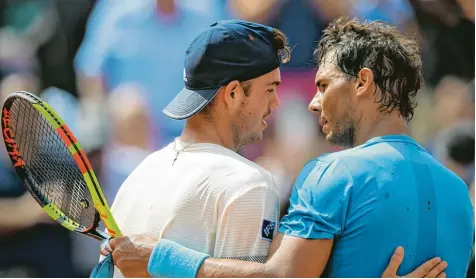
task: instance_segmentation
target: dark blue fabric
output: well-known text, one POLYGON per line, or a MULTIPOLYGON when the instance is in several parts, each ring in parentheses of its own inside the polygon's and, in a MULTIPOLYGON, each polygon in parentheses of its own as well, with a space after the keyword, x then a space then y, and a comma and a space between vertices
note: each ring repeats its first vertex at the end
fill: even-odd
POLYGON ((164 110, 164 114, 174 119, 185 119, 198 112, 212 100, 219 88, 234 80, 245 81, 261 76, 279 67, 280 63, 280 57, 278 51, 273 45, 273 28, 263 25, 242 20, 226 20, 216 22, 205 28, 203 32, 193 40, 186 52, 184 67, 184 79, 185 87, 164 110))

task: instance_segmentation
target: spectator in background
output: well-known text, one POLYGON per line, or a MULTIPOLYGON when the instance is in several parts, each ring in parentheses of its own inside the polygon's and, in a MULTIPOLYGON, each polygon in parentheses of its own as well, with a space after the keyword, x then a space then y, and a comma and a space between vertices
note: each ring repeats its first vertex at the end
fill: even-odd
POLYGON ((461 79, 453 76, 445 76, 438 84, 433 93, 433 105, 427 113, 429 114, 429 119, 423 124, 431 127, 430 130, 431 135, 428 144, 429 149, 433 149, 434 142, 436 134, 441 130, 445 130, 455 125, 460 122, 472 122, 474 126, 475 109, 474 104, 474 82, 468 83, 461 79))
MULTIPOLYGON (((104 108, 104 97, 119 86, 125 83, 135 83, 143 87, 145 99, 152 116, 154 144, 156 148, 162 147, 179 135, 183 127, 183 122, 169 119, 160 112, 183 86, 183 61, 187 46, 199 31, 213 20, 209 17, 189 8, 180 6, 173 0, 148 0, 146 1, 129 1, 122 7, 110 1, 98 4, 94 9, 92 19, 88 22, 86 37, 76 57, 76 66, 80 81, 80 87, 82 102, 82 108, 94 123, 105 116, 99 112, 104 108), (110 9, 111 5, 118 6, 110 9)), ((99 125, 95 130, 91 130, 91 135, 95 135, 104 129, 99 125)))
POLYGON ((406 31, 413 21, 413 9, 407 0, 356 0, 348 2, 351 7, 351 11, 352 15, 360 18, 364 18, 371 21, 377 20, 381 20, 398 27, 402 33, 406 31))
POLYGON ((41 90, 54 86, 75 96, 77 95, 75 75, 73 67, 73 57, 83 37, 84 29, 88 15, 92 7, 94 0, 65 1, 61 0, 5 0, 0 2, 0 60, 0 73, 7 75, 13 72, 32 71, 39 77, 41 90))
POLYGON ((290 46, 293 48, 293 58, 288 65, 283 65, 282 71, 291 70, 314 70, 315 64, 313 56, 313 52, 320 37, 322 31, 329 21, 336 17, 349 14, 347 1, 319 0, 293 0, 295 1, 283 0, 253 1, 240 0, 228 0, 228 4, 231 10, 231 14, 242 19, 265 24, 283 31, 288 37, 290 46))
POLYGON ((434 91, 435 101, 434 119, 437 119, 436 128, 439 129, 444 129, 459 121, 474 121, 474 115, 475 111, 474 102, 474 81, 470 83, 469 82, 454 76, 446 76, 441 79, 434 91))
POLYGON ((474 51, 475 45, 474 4, 474 0, 409 0, 414 10, 419 27, 422 40, 422 56, 424 68, 424 75, 425 81, 428 86, 435 87, 446 75, 452 75, 464 79, 470 80, 474 79, 475 74, 474 70, 475 60, 474 51))
POLYGON ((439 133, 436 137, 434 149, 434 156, 438 159, 447 167, 455 173, 462 179, 465 181, 469 188, 474 179, 474 165, 475 143, 475 126, 474 122, 459 122, 452 126, 439 132, 439 133))
POLYGON ((43 30, 51 30, 51 36, 46 42, 39 47, 36 54, 39 65, 38 71, 40 80, 42 81, 42 90, 52 87, 56 87, 76 97, 78 96, 76 81, 76 77, 73 63, 74 57, 80 45, 84 35, 87 19, 96 0, 78 0, 74 1, 54 0, 42 1, 36 1, 37 2, 50 2, 51 8, 51 12, 43 16, 53 19, 52 24, 43 28, 43 30))

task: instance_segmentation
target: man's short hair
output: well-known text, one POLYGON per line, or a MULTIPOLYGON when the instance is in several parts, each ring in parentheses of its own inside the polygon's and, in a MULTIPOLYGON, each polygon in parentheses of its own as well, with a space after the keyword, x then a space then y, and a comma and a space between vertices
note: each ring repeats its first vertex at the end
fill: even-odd
POLYGON ((415 97, 423 83, 422 72, 422 65, 419 46, 415 40, 407 38, 394 27, 381 21, 366 22, 355 19, 350 20, 341 18, 331 23, 324 31, 314 55, 318 63, 324 63, 327 54, 333 54, 332 60, 336 65, 346 76, 350 80, 356 78, 360 70, 366 66, 374 72, 374 81, 382 93, 380 98, 376 101, 379 105, 379 111, 389 113, 397 109, 408 122, 412 119, 416 105, 415 97))

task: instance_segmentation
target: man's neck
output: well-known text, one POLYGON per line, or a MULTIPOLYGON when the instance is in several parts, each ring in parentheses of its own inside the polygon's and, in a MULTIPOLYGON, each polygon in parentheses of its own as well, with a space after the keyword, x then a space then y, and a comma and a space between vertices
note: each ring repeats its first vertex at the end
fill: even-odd
POLYGON ((182 141, 190 143, 210 143, 219 145, 237 152, 240 146, 235 140, 232 132, 229 125, 225 125, 207 120, 200 116, 194 116, 186 122, 185 126, 180 138, 182 141))
POLYGON ((388 135, 403 134, 408 134, 408 125, 405 119, 400 116, 397 112, 394 112, 389 115, 382 116, 374 120, 374 122, 367 125, 363 125, 359 127, 358 131, 355 136, 355 146, 363 144, 372 138, 377 137, 388 135))

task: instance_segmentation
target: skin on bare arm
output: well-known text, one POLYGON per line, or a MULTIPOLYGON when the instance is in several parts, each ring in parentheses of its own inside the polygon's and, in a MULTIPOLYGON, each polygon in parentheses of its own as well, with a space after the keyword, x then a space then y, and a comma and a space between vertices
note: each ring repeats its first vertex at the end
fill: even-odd
POLYGON ((92 99, 100 99, 104 97, 105 95, 105 88, 102 80, 101 77, 95 76, 89 76, 78 72, 77 77, 77 82, 79 90, 80 96, 81 98, 92 99))
POLYGON ((269 251, 273 254, 265 264, 229 260, 207 259, 198 272, 197 277, 289 277, 320 277, 327 263, 332 249, 333 239, 305 239, 281 234, 277 234, 269 251))
MULTIPOLYGON (((253 262, 210 258, 204 261, 196 277, 316 277, 321 276, 329 258, 333 243, 333 239, 305 239, 279 234, 274 239, 269 251, 269 260, 265 264, 253 262)), ((150 277, 147 271, 150 256, 159 239, 158 237, 144 234, 114 238, 110 242, 113 258, 115 264, 126 277, 150 277)), ((433 258, 424 263, 412 272, 402 277, 419 278, 443 278, 447 276, 444 272, 448 264, 438 258, 433 258)), ((402 247, 398 247, 392 256, 386 269, 382 275, 383 278, 396 278, 398 269, 404 259, 404 252, 402 247)), ((103 247, 102 254, 107 255, 110 251, 103 247)))
POLYGON ((78 83, 79 99, 81 103, 82 110, 89 108, 90 109, 106 102, 106 98, 107 92, 103 81, 101 77, 97 76, 89 76, 79 73, 77 76, 78 83))

